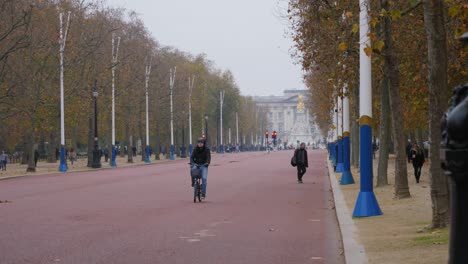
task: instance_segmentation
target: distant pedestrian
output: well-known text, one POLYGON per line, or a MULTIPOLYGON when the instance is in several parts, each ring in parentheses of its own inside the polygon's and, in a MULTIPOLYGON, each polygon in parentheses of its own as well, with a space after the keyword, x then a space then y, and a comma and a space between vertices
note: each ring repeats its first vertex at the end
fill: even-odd
POLYGON ((2 151, 2 154, 0 156, 0 170, 5 171, 6 171, 6 165, 8 161, 8 155, 4 153, 6 152, 4 151, 2 151))
POLYGON ((422 167, 425 161, 424 151, 421 149, 417 143, 413 143, 413 146, 410 151, 410 157, 413 164, 415 177, 416 179, 416 183, 419 183, 421 172, 422 167))
POLYGON ((376 157, 376 151, 378 150, 378 146, 375 140, 372 144, 373 158, 374 160, 376 157))
POLYGON ((76 154, 76 150, 75 152, 74 148, 71 148, 69 155, 69 160, 70 158, 71 165, 73 165, 77 155, 76 154))
POLYGON ((37 163, 39 158, 39 153, 37 149, 34 151, 34 157, 35 167, 37 167, 37 163))
POLYGON ((56 155, 56 161, 58 161, 60 157, 60 152, 58 148, 56 148, 55 157, 56 155))
POLYGON ((109 154, 109 150, 107 146, 104 148, 104 149, 103 153, 105 158, 105 162, 108 162, 109 154))
POLYGON ((306 171, 306 168, 308 168, 308 161, 307 152, 305 148, 305 143, 301 143, 299 149, 296 149, 294 154, 296 162, 297 170, 297 177, 298 183, 303 183, 302 180, 302 178, 306 171))

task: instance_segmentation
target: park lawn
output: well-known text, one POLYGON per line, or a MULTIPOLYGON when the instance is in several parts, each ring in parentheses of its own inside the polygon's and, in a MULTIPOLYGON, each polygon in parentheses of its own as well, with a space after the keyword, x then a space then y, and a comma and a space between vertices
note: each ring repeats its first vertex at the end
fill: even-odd
MULTIPOLYGON (((431 208, 430 189, 428 177, 428 164, 424 164, 420 183, 416 185, 412 165, 408 163, 408 176, 411 198, 398 200, 393 198, 394 190, 394 164, 395 157, 391 156, 389 160, 388 172, 389 186, 374 188, 375 195, 383 212, 381 216, 362 218, 353 218, 358 231, 358 239, 364 246, 370 263, 387 264, 394 263, 417 264, 421 263, 430 264, 447 263, 448 256, 449 229, 427 231, 423 229, 431 223, 431 208)), ((352 167, 352 174, 357 184, 341 186, 349 211, 353 212, 355 204, 359 191, 359 171, 352 167)), ((374 180, 377 174, 377 157, 374 161, 374 180)), ((340 180, 341 174, 337 172, 336 177, 340 180)))

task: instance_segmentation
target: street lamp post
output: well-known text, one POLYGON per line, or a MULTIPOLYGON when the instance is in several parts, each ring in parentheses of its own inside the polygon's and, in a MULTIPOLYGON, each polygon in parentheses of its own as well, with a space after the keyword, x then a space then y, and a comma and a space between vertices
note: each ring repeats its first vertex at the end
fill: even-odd
POLYGON ((337 124, 338 124, 337 128, 338 142, 338 146, 337 161, 336 172, 341 173, 344 171, 343 154, 343 118, 343 111, 342 107, 343 105, 343 101, 341 91, 339 91, 338 94, 337 102, 338 116, 338 120, 337 124))
POLYGON ((223 140, 223 110, 224 96, 225 92, 224 91, 220 91, 220 153, 224 153, 223 140))
POLYGON ((70 17, 72 13, 68 11, 67 22, 64 30, 63 27, 63 13, 59 13, 60 26, 60 30, 59 43, 60 47, 59 51, 60 55, 60 108, 61 112, 60 119, 61 125, 60 123, 61 131, 61 160, 59 168, 59 172, 66 172, 67 168, 65 154, 65 133, 64 110, 64 53, 69 26, 70 17))
POLYGON ((115 167, 117 166, 116 161, 116 152, 117 154, 115 143, 115 70, 117 63, 118 57, 118 53, 120 42, 120 37, 117 38, 117 43, 115 43, 115 38, 113 34, 112 39, 112 66, 111 70, 112 74, 112 139, 111 137, 112 141, 111 161, 111 167, 115 167))
POLYGON ((360 0, 360 28, 359 32, 360 46, 359 52, 360 62, 360 86, 359 93, 360 97, 359 102, 360 118, 359 122, 360 128, 360 178, 360 191, 354 208, 353 217, 365 217, 381 215, 382 213, 373 191, 372 138, 372 90, 371 67, 371 57, 366 54, 364 50, 372 45, 369 35, 369 18, 370 0, 360 0))
POLYGON ((151 163, 150 158, 150 153, 149 134, 149 113, 148 90, 148 86, 151 70, 151 59, 149 65, 146 66, 145 79, 145 87, 146 107, 146 140, 145 155, 146 153, 145 159, 145 163, 149 164, 151 163))
POLYGON ((170 72, 170 123, 171 141, 170 156, 170 160, 175 160, 174 152, 175 152, 174 140, 173 127, 173 91, 176 73, 176 68, 175 66, 173 70, 171 67, 170 72))
POLYGON ((100 157, 98 142, 98 128, 97 124, 98 114, 97 102, 98 96, 97 85, 97 81, 95 81, 93 94, 94 102, 94 140, 93 159, 92 168, 101 168, 101 164, 100 157))
POLYGON ((189 77, 189 115, 189 155, 191 156, 193 148, 192 145, 192 124, 191 105, 191 99, 195 76, 192 76, 192 78, 189 77))
POLYGON ((236 112, 236 147, 239 143, 240 146, 239 141, 239 123, 238 116, 238 112, 236 112))
POLYGON ((344 117, 343 118, 343 155, 344 159, 343 162, 344 166, 344 170, 340 182, 340 184, 344 185, 349 184, 354 184, 354 180, 350 168, 350 131, 349 133, 350 127, 350 114, 349 97, 349 93, 346 82, 345 85, 343 103, 343 113, 344 117))

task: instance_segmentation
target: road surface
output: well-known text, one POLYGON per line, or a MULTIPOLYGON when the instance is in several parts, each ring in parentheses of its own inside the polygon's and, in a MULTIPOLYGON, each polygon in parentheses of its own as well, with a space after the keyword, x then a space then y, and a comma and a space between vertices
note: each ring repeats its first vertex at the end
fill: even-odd
POLYGON ((0 200, 9 202, 0 204, 0 263, 70 263, 85 264, 104 263, 127 264, 131 263, 208 264, 255 264, 344 263, 341 239, 336 219, 325 160, 326 152, 310 150, 309 155, 310 167, 303 179, 305 184, 296 183, 296 170, 289 165, 291 151, 264 153, 252 153, 213 155, 208 175, 207 201, 194 204, 188 169, 187 160, 157 163, 149 165, 84 172, 15 178, 0 181, 0 200))

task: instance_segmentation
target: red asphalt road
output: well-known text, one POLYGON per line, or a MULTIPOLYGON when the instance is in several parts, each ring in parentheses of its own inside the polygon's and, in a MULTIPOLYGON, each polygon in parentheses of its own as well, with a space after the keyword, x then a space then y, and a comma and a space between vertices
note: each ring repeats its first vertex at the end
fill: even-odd
POLYGON ((207 201, 194 204, 188 169, 187 160, 182 160, 142 166, 43 176, 24 177, 0 181, 0 200, 7 200, 12 202, 0 204, 0 263, 68 263, 87 264, 102 263, 129 264, 133 263, 216 264, 251 263, 255 264, 344 263, 341 239, 334 209, 325 160, 327 155, 321 151, 309 151, 310 166, 304 178, 304 184, 296 184, 296 169, 290 166, 291 151, 284 152, 213 155, 208 175, 207 201))

